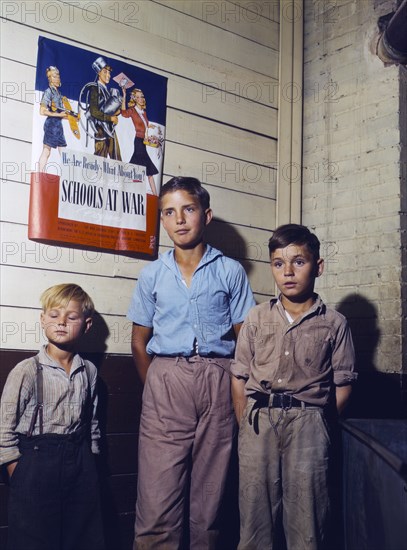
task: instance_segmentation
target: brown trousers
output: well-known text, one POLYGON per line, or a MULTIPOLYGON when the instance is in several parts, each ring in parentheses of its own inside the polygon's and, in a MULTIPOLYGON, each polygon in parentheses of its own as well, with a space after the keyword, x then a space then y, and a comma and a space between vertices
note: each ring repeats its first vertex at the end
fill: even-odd
POLYGON ((96 135, 95 148, 94 155, 99 156, 106 158, 110 157, 112 159, 122 161, 121 154, 118 140, 116 134, 112 137, 108 136, 103 130, 102 128, 98 128, 96 135))
POLYGON ((155 549, 176 550, 182 548, 185 540, 185 529, 189 529, 189 547, 194 550, 214 549, 218 533, 217 521, 229 464, 235 423, 230 392, 229 359, 215 359, 196 356, 192 358, 176 358, 156 357, 149 368, 144 393, 140 428, 138 484, 134 549, 155 549))

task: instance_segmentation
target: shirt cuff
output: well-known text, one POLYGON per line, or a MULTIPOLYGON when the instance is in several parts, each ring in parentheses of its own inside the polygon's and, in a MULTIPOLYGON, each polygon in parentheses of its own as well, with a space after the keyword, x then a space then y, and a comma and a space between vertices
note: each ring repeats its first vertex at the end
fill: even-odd
POLYGON ((355 372, 345 371, 336 371, 335 369, 334 374, 334 384, 337 386, 341 386, 350 384, 356 381, 358 376, 359 375, 355 372))
POLYGON ((249 372, 247 371, 247 367, 244 366, 238 363, 236 363, 232 361, 230 369, 231 374, 237 378, 242 378, 246 380, 249 378, 249 372))
POLYGON ((2 465, 10 463, 19 460, 19 459, 22 455, 19 451, 18 447, 13 447, 5 450, 3 449, 0 454, 0 465, 2 465))

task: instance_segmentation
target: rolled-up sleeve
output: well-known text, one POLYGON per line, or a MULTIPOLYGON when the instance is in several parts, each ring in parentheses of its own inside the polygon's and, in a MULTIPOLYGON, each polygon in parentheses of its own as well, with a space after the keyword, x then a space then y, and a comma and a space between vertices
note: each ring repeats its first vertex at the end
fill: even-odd
POLYGON ((334 384, 338 386, 347 385, 353 383, 357 378, 357 374, 354 370, 355 362, 355 352, 350 328, 346 320, 344 318, 337 332, 332 354, 332 365, 334 376, 334 384))
POLYGON ((255 326, 250 320, 250 315, 242 325, 238 336, 235 355, 231 365, 231 374, 237 378, 249 379, 251 367, 255 352, 253 344, 254 340, 253 335, 253 329, 255 326))

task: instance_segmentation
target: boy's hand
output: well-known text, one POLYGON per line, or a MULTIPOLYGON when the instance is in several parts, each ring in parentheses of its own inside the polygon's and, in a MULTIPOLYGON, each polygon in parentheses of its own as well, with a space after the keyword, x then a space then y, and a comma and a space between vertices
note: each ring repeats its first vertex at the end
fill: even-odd
POLYGON ((232 379, 231 384, 233 404, 237 421, 239 425, 244 411, 246 407, 247 401, 247 397, 244 392, 246 380, 237 378, 232 375, 232 379))
POLYGON ((152 356, 147 354, 146 347, 152 335, 152 328, 133 323, 131 345, 133 357, 137 371, 143 384, 145 383, 146 376, 148 368, 152 360, 152 356))
POLYGON ((352 387, 349 383, 348 385, 342 386, 336 386, 336 405, 339 416, 343 412, 347 404, 351 394, 352 390, 352 387))
POLYGON ((8 464, 7 465, 7 470, 9 478, 11 478, 17 465, 18 461, 17 460, 8 464))

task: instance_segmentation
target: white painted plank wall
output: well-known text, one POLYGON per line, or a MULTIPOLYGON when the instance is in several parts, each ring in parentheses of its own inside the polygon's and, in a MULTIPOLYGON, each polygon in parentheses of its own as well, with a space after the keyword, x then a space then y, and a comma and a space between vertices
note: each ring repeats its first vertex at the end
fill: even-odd
MULTIPOLYGON (((107 353, 129 353, 130 326, 125 315, 137 275, 147 261, 114 254, 43 245, 27 240, 27 223, 32 129, 31 125, 38 36, 42 35, 100 53, 112 59, 119 58, 168 77, 167 137, 164 168, 164 181, 175 175, 192 175, 202 180, 210 192, 216 220, 211 229, 212 234, 224 235, 223 249, 243 262, 259 300, 272 293, 267 254, 267 239, 275 221, 277 128, 279 12, 277 0, 269 2, 254 0, 204 2, 200 0, 140 0, 136 2, 63 2, 50 0, 45 2, 23 1, 3 2, 1 10, 0 66, 2 82, 0 136, 1 171, 0 205, 1 257, 1 347, 9 349, 37 349, 41 339, 38 322, 40 293, 48 286, 65 281, 77 281, 91 294, 109 332, 107 353)), ((161 251, 171 246, 167 236, 160 233, 161 251)))

